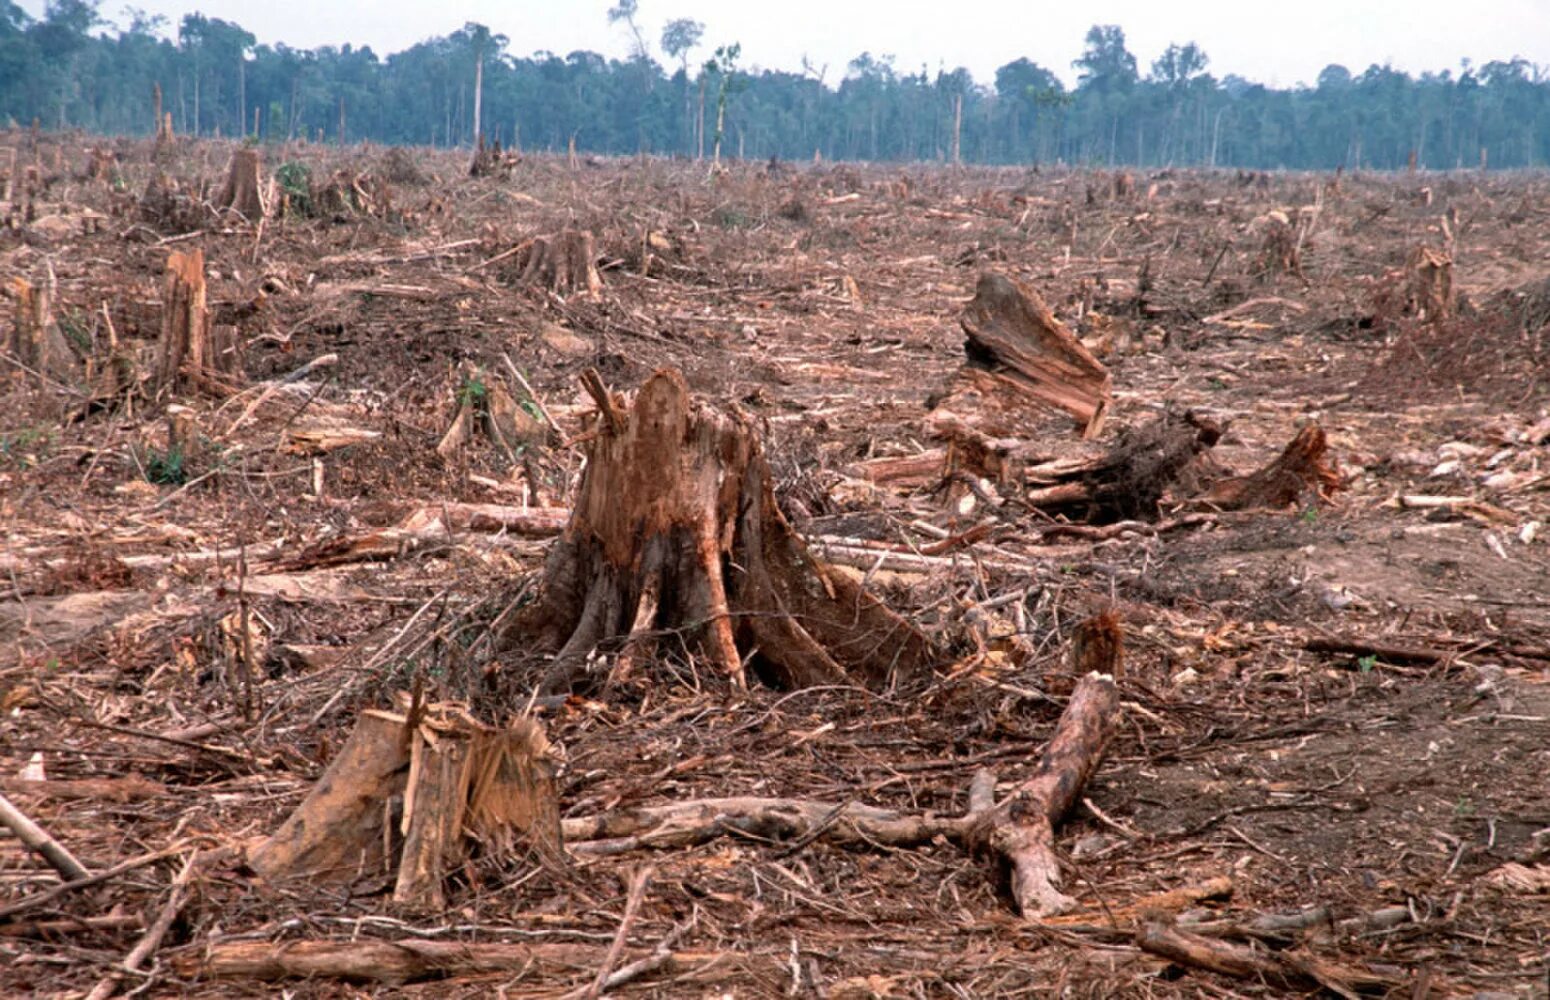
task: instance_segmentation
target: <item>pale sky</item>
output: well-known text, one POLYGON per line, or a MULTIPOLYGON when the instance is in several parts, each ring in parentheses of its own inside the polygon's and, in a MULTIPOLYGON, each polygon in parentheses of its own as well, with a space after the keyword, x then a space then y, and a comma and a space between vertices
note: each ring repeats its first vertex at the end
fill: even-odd
MULTIPOLYGON (((662 26, 669 19, 686 16, 706 24, 704 46, 693 55, 701 62, 718 43, 741 42, 744 66, 799 70, 804 54, 835 84, 860 51, 893 55, 899 71, 967 66, 980 84, 992 83, 995 68, 1023 55, 1074 83, 1072 67, 1088 27, 1098 22, 1121 25, 1143 74, 1167 43, 1195 41, 1205 50, 1217 78, 1233 73, 1278 87, 1313 82, 1326 64, 1341 63, 1357 74, 1375 62, 1411 72, 1458 68, 1461 57, 1480 63, 1519 56, 1550 68, 1550 0, 1050 0, 783 0, 755 3, 720 0, 640 0, 640 24, 656 58, 662 26)), ((508 50, 520 56, 547 49, 561 55, 580 48, 622 58, 631 50, 627 31, 605 19, 612 0, 289 0, 127 0, 139 8, 168 16, 171 29, 190 10, 237 22, 266 42, 309 48, 324 44, 369 45, 381 56, 477 20, 512 39, 508 50)), ((125 0, 103 0, 103 15, 118 20, 125 0)), ((21 7, 37 17, 45 0, 21 0, 21 7)))

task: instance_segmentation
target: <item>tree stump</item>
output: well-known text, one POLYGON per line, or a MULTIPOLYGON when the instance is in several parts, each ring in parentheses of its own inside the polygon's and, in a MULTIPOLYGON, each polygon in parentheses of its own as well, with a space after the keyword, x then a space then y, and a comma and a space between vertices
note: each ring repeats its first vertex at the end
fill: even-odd
POLYGON ((211 388, 221 388, 222 377, 240 374, 240 353, 236 327, 213 327, 207 303, 203 251, 197 248, 187 253, 175 252, 169 256, 163 290, 163 309, 156 378, 157 391, 162 391, 183 384, 211 388))
POLYGON ((597 254, 593 235, 586 231, 567 229, 552 235, 535 237, 519 250, 517 264, 521 268, 517 284, 541 287, 563 297, 578 293, 592 300, 600 297, 603 284, 595 263, 597 254))
POLYGON ((551 693, 581 682, 591 656, 598 648, 619 652, 614 677, 625 676, 661 634, 682 633, 737 688, 745 685, 744 663, 778 686, 797 687, 828 683, 860 683, 874 688, 928 677, 936 651, 923 634, 852 581, 815 560, 776 506, 763 447, 748 417, 736 409, 726 413, 692 401, 681 374, 663 369, 649 378, 626 411, 591 372, 588 385, 599 407, 586 448, 587 460, 567 528, 548 556, 540 599, 510 628, 504 642, 555 654, 541 687, 551 693))
POLYGON ((1106 369, 1053 314, 1035 290, 1000 274, 986 273, 980 276, 975 296, 961 318, 967 358, 939 406, 958 414, 990 436, 1025 436, 1020 416, 1032 407, 1053 407, 1075 416, 1084 438, 1094 438, 1101 430, 1112 399, 1111 378, 1106 369))
POLYGON ((1452 316, 1455 303, 1453 283, 1453 259, 1446 253, 1421 245, 1415 249, 1408 262, 1407 273, 1409 289, 1409 301, 1414 314, 1422 321, 1435 324, 1452 316))
POLYGON ((76 356, 55 321, 52 312, 50 291, 47 285, 35 286, 18 276, 12 280, 11 291, 16 306, 8 350, 22 363, 39 375, 69 379, 76 367, 76 356))
POLYGON ((213 202, 217 209, 234 211, 250 222, 257 222, 265 216, 260 184, 260 157, 258 149, 245 147, 235 151, 230 161, 226 179, 213 202))
POLYGON ((536 860, 553 865, 563 862, 554 756, 540 725, 526 718, 503 730, 483 726, 456 705, 417 706, 401 695, 403 713, 368 711, 306 799, 272 836, 254 846, 247 855, 250 868, 269 880, 303 877, 330 884, 385 872, 394 872, 394 901, 418 912, 444 909, 443 879, 477 850, 480 857, 501 862, 530 851, 536 860))
POLYGON ((1339 469, 1329 455, 1326 435, 1318 425, 1311 423, 1302 428, 1276 459, 1250 475, 1227 478, 1216 483, 1197 501, 1197 505, 1221 510, 1282 509, 1297 503, 1310 490, 1318 500, 1326 500, 1344 485, 1339 469))

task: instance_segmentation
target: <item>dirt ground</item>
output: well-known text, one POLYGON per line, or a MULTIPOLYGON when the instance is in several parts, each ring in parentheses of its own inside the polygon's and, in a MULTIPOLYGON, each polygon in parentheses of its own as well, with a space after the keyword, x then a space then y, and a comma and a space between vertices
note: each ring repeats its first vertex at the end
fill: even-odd
POLYGON ((1219 935, 1381 976, 1372 996, 1546 997, 1550 942, 1550 178, 1540 174, 1242 175, 1163 171, 1122 186, 1100 171, 740 163, 715 176, 695 162, 525 157, 501 177, 469 178, 460 156, 363 148, 266 151, 363 193, 311 218, 295 212, 254 225, 204 209, 232 147, 190 142, 160 154, 191 215, 149 215, 140 200, 153 171, 151 145, 118 141, 112 172, 82 175, 93 138, 9 134, 23 165, 0 242, 0 274, 51 287, 58 328, 94 371, 41 378, 9 355, 0 378, 0 791, 97 872, 140 858, 128 871, 72 892, 15 838, 0 839, 0 994, 68 997, 103 988, 139 996, 564 996, 593 982, 596 966, 522 968, 403 984, 211 978, 199 961, 216 942, 407 941, 610 944, 634 873, 652 871, 625 945, 637 957, 665 940, 702 958, 664 964, 611 992, 678 997, 1290 996, 1343 988, 1207 971, 1138 947, 1136 924, 1158 909, 1201 929, 1326 908, 1295 933, 1219 935), (1112 609, 1127 634, 1120 732, 1057 837, 1076 911, 1041 922, 1019 919, 990 865, 946 841, 911 850, 773 841, 730 828, 693 846, 574 856, 568 864, 460 872, 441 914, 399 912, 380 877, 346 885, 268 885, 242 867, 240 850, 277 827, 310 789, 361 713, 417 686, 496 723, 521 713, 543 664, 490 638, 537 584, 548 539, 471 527, 401 541, 369 561, 319 562, 324 545, 397 528, 456 503, 565 508, 578 472, 588 367, 623 394, 668 365, 701 397, 759 418, 784 511, 817 552, 858 540, 908 553, 980 521, 984 537, 911 570, 859 566, 870 587, 939 642, 945 657, 925 690, 731 688, 668 647, 628 684, 599 687, 535 710, 564 756, 559 807, 566 816, 720 796, 773 796, 961 815, 975 769, 992 766, 1004 791, 1031 773, 1062 709, 1066 637, 1083 616, 1112 609), (1076 455, 1169 408, 1227 423, 1213 459, 1241 473, 1264 464, 1309 420, 1327 432, 1344 489, 1282 510, 1212 511, 1183 528, 1074 539, 1008 487, 970 512, 929 486, 873 485, 863 462, 928 449, 927 403, 964 360, 960 314, 987 269, 1036 288, 1113 372, 1115 404, 1102 438, 1086 443, 1052 413, 1037 444, 1076 455), (237 329, 244 368, 226 391, 156 393, 149 382, 169 252, 204 251, 214 323, 237 329), (513 250, 568 227, 592 232, 605 289, 596 301, 524 285, 513 250), (484 436, 438 453, 459 403, 498 385, 559 427, 514 450, 484 436), (1445 321, 1418 316, 1407 285, 1418 246, 1450 255, 1457 306, 1445 321), (175 894, 180 905, 153 955, 134 973, 120 964, 175 894), (169 403, 193 409, 201 447, 184 455, 167 440, 169 403), (316 457, 294 443, 296 430, 372 431, 316 457), (140 375, 107 398, 92 387, 117 357, 140 375), (216 853, 184 890, 168 887, 195 849, 216 853), (260 646, 258 675, 244 675, 234 633, 260 646), (1290 267, 1270 237, 1283 224, 1294 240, 1290 267))

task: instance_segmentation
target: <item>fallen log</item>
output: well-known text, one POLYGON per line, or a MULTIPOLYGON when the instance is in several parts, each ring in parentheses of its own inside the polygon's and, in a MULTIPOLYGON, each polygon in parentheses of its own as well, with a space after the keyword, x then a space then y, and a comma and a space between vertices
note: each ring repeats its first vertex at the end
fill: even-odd
POLYGON ((449 502, 438 506, 419 508, 407 516, 396 526, 319 542, 288 558, 278 560, 267 567, 277 572, 288 573, 366 562, 386 561, 403 557, 432 545, 448 543, 453 531, 508 534, 528 538, 550 538, 564 531, 570 511, 562 508, 525 508, 491 504, 449 502))
MULTIPOLYGON (((531 975, 551 976, 592 974, 606 953, 606 946, 574 943, 476 943, 456 941, 351 939, 279 942, 249 941, 213 942, 199 953, 180 956, 174 964, 180 975, 222 979, 253 979, 271 981, 292 978, 331 978, 366 983, 400 984, 423 980, 519 972, 531 975)), ((656 970, 684 973, 716 964, 726 964, 731 952, 680 951, 661 961, 656 970)), ((623 953, 632 963, 652 957, 650 952, 634 949, 623 953)), ((758 956, 744 956, 747 961, 759 962, 758 956)))
POLYGON ((1181 966, 1204 970, 1231 977, 1263 981, 1281 989, 1296 990, 1319 986, 1344 997, 1356 997, 1359 990, 1389 990, 1401 984, 1397 978, 1337 964, 1306 952, 1276 952, 1226 941, 1183 930, 1162 917, 1144 922, 1137 930, 1135 938, 1137 946, 1181 966))
POLYGON ((1071 414, 1077 421, 1084 439, 1099 434, 1112 400, 1111 378, 1107 370, 1051 311, 1034 289, 1004 276, 988 272, 980 276, 975 296, 961 316, 967 358, 937 408, 947 410, 994 436, 1025 437, 1026 410, 1049 406, 1071 414))
POLYGON ((602 647, 624 648, 633 662, 661 632, 681 632, 694 639, 711 664, 737 688, 745 685, 745 655, 759 675, 786 688, 828 683, 907 684, 927 677, 937 656, 925 635, 844 575, 829 570, 813 557, 776 506, 770 470, 752 421, 739 410, 721 411, 692 401, 681 374, 664 369, 650 377, 627 409, 593 378, 585 383, 598 406, 585 442, 586 463, 566 530, 549 552, 539 599, 515 619, 504 635, 503 647, 533 649, 553 655, 540 687, 548 695, 582 682, 592 652, 602 647))
POLYGON ((90 877, 90 872, 69 850, 18 808, 5 795, 0 795, 0 823, 6 827, 28 848, 36 852, 56 870, 65 882, 75 882, 90 877))

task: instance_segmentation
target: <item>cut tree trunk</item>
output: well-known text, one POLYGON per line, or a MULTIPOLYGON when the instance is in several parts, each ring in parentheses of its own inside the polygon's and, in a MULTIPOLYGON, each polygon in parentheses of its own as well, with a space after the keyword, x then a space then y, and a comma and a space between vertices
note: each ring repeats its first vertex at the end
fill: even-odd
POLYGON ((235 326, 213 327, 206 299, 203 250, 195 249, 187 253, 175 252, 169 256, 164 284, 162 325, 159 344, 156 384, 158 391, 181 386, 222 388, 223 376, 237 376, 240 372, 240 359, 235 326))
POLYGON ((1407 267, 1410 303, 1418 319, 1434 324, 1451 317, 1454 311, 1455 301, 1453 282, 1453 261, 1451 255, 1421 245, 1412 253, 1407 267))
POLYGON ((1326 435, 1316 423, 1304 426, 1275 460, 1249 475, 1224 479, 1217 482, 1191 505, 1222 510, 1283 509, 1297 503, 1310 491, 1318 501, 1326 501, 1345 484, 1333 459, 1329 457, 1326 435))
POLYGON ((217 209, 236 211, 248 222, 257 222, 266 215, 262 197, 260 176, 261 168, 260 154, 256 148, 244 147, 235 151, 230 161, 226 179, 213 202, 217 209))
POLYGON ((596 267, 596 249, 593 234, 581 230, 567 229, 555 234, 532 238, 515 256, 520 270, 518 281, 520 285, 541 287, 562 297, 578 294, 590 299, 599 299, 603 286, 602 279, 596 267))
POLYGON ((775 505, 769 467, 751 421, 741 411, 721 412, 693 401, 679 372, 663 369, 648 379, 626 411, 590 371, 587 384, 599 407, 586 447, 588 457, 568 527, 547 558, 541 599, 514 623, 506 638, 507 647, 535 648, 555 654, 541 687, 549 694, 579 683, 595 650, 626 649, 628 662, 648 651, 655 635, 682 632, 697 642, 700 653, 736 687, 745 685, 745 660, 773 683, 790 688, 829 683, 859 683, 875 687, 927 678, 936 652, 923 634, 845 576, 816 561, 775 505))
POLYGON ((503 860, 526 853, 528 848, 545 863, 557 864, 563 858, 553 756, 541 726, 526 718, 501 731, 484 727, 456 705, 410 706, 403 714, 364 711, 354 732, 309 795, 277 832, 248 852, 252 870, 268 879, 303 878, 332 883, 396 870, 394 901, 412 910, 435 911, 444 907, 443 880, 477 851, 482 858, 503 860))
POLYGON ((1027 410, 1050 406, 1075 416, 1084 438, 1095 437, 1101 430, 1112 399, 1111 378, 1106 369, 1053 314, 1035 290, 1001 274, 985 273, 980 278, 975 295, 959 321, 968 338, 965 343, 967 359, 938 407, 959 415, 971 426, 993 437, 1027 437, 1027 410))
POLYGON ((39 375, 68 379, 76 368, 76 357, 53 317, 50 291, 47 285, 35 287, 23 278, 17 277, 12 280, 11 289, 16 308, 8 351, 18 360, 39 375))

